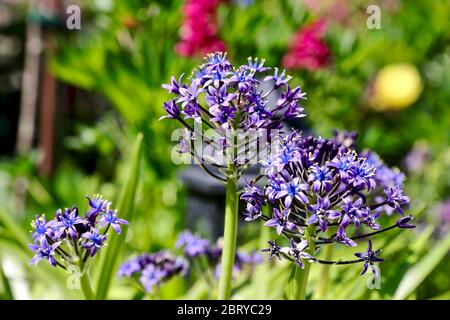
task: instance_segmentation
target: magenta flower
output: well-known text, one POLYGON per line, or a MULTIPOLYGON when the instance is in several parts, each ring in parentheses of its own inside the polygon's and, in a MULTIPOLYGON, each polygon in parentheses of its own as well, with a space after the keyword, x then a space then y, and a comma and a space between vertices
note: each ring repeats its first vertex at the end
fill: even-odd
POLYGON ((202 55, 216 51, 225 51, 225 46, 218 34, 218 27, 216 19, 217 8, 223 0, 186 0, 183 10, 185 18, 181 27, 180 32, 181 40, 177 45, 176 50, 179 55, 186 56, 202 55))
POLYGON ((327 45, 323 40, 323 37, 326 31, 326 22, 322 18, 313 23, 302 27, 295 36, 294 36, 289 49, 283 59, 283 67, 290 69, 300 69, 315 70, 324 68, 328 66, 330 61, 331 53, 327 45))

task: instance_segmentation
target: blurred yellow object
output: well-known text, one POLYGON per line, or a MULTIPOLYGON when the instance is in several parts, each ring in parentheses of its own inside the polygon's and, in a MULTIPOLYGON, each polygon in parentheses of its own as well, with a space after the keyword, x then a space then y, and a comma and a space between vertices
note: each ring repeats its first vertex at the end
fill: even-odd
POLYGON ((402 109, 408 107, 416 101, 422 92, 422 84, 420 74, 414 65, 405 63, 388 65, 381 70, 379 72, 373 85, 373 93, 369 99, 370 106, 377 111, 382 111, 402 109))

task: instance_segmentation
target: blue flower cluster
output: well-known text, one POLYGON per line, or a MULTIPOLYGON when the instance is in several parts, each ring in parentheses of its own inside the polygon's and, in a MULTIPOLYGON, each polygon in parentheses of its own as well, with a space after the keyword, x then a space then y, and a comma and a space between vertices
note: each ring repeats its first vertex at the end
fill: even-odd
MULTIPOLYGON (((274 228, 279 235, 284 234, 290 241, 290 247, 279 247, 274 241, 270 242, 270 248, 266 250, 271 256, 284 256, 303 267, 302 259, 321 262, 306 252, 309 244, 304 230, 313 230, 312 238, 318 247, 338 242, 355 248, 358 239, 362 239, 393 228, 411 228, 412 215, 403 218, 403 208, 410 200, 404 195, 402 182, 403 176, 395 170, 389 168, 370 152, 358 153, 354 148, 354 134, 336 134, 334 138, 329 140, 318 137, 304 137, 298 132, 294 131, 285 137, 278 151, 265 162, 264 185, 260 186, 253 182, 249 184, 240 198, 248 203, 244 213, 247 221, 259 219, 266 220, 265 225, 274 228), (389 208, 399 213, 402 217, 392 226, 383 229, 378 221, 383 208, 389 208), (264 216, 262 209, 264 205, 270 206, 273 212, 271 217, 264 216), (372 231, 364 235, 364 228, 372 231)), ((360 254, 365 262, 379 262, 376 254, 360 254)), ((357 262, 363 262, 360 258, 357 262)))
POLYGON ((188 270, 188 263, 183 257, 174 256, 169 250, 163 250, 158 252, 150 254, 143 254, 131 259, 120 266, 118 273, 119 276, 131 278, 136 278, 142 286, 146 292, 151 292, 155 286, 159 286, 173 277, 178 275, 182 276, 186 274, 188 270))
MULTIPOLYGON (((176 246, 183 249, 185 255, 190 259, 201 257, 205 257, 209 264, 209 265, 215 269, 215 276, 218 278, 220 274, 220 261, 222 253, 222 248, 219 240, 216 244, 212 244, 209 240, 201 238, 187 231, 181 233, 177 241, 176 246)), ((237 251, 235 257, 235 262, 233 270, 233 275, 238 275, 243 269, 244 265, 251 266, 260 263, 262 260, 261 256, 256 252, 250 253, 245 253, 241 251, 237 251)))
POLYGON ((232 66, 225 53, 217 52, 207 56, 204 63, 194 69, 188 82, 184 83, 182 76, 178 80, 172 77, 170 83, 161 86, 176 97, 164 103, 164 108, 167 114, 161 118, 177 119, 185 128, 187 133, 179 142, 180 146, 179 153, 187 153, 187 141, 200 140, 210 147, 215 149, 214 157, 225 154, 230 161, 225 165, 216 159, 216 165, 225 168, 231 163, 237 167, 242 167, 255 157, 251 154, 234 154, 236 149, 241 150, 245 146, 235 142, 234 137, 253 134, 253 140, 258 135, 270 140, 272 129, 281 129, 283 120, 298 118, 305 116, 301 101, 306 99, 306 95, 299 86, 292 88, 288 84, 291 78, 282 71, 264 66, 264 59, 248 58, 248 63, 237 67, 232 66), (199 133, 196 129, 196 123, 204 125, 199 133))
POLYGON ((218 52, 207 55, 205 63, 194 69, 189 83, 182 83, 182 77, 178 81, 172 76, 170 84, 166 84, 162 87, 177 97, 165 103, 164 108, 168 115, 164 117, 174 118, 193 119, 198 122, 206 122, 224 128, 244 129, 268 127, 273 128, 279 126, 282 119, 290 119, 304 116, 300 101, 305 98, 305 93, 298 87, 290 88, 288 84, 291 77, 275 68, 271 75, 266 75, 271 68, 264 66, 264 60, 248 58, 248 64, 234 68, 227 58, 225 53, 218 52), (273 91, 280 89, 280 98, 274 106, 268 106, 268 97, 273 91), (269 89, 264 92, 262 88, 262 83, 270 85, 269 89), (281 115, 276 117, 277 113, 281 115))
POLYGON ((63 210, 59 209, 56 214, 54 219, 47 221, 45 215, 37 216, 32 222, 32 233, 33 243, 28 246, 36 253, 29 263, 36 265, 39 261, 44 260, 48 261, 52 266, 59 266, 65 269, 70 266, 79 267, 85 263, 89 257, 93 257, 105 244, 107 237, 107 232, 111 227, 118 235, 121 231, 121 225, 129 224, 126 220, 118 218, 117 212, 111 209, 111 202, 103 199, 99 194, 92 197, 87 196, 89 204, 89 208, 84 217, 79 215, 79 211, 77 207, 67 208, 63 210))

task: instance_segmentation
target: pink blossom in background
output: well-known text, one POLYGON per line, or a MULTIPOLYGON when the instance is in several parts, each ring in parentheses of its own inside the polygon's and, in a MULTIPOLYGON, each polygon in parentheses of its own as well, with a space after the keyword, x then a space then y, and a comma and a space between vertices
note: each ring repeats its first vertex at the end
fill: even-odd
POLYGON ((327 45, 322 39, 326 31, 326 22, 322 18, 312 23, 305 26, 300 29, 297 34, 293 37, 290 48, 283 58, 283 67, 290 69, 299 69, 316 70, 328 66, 331 57, 331 53, 327 45))
POLYGON ((223 0, 186 0, 183 10, 185 19, 180 29, 180 41, 177 45, 176 50, 178 54, 183 56, 204 55, 211 52, 218 51, 225 51, 225 45, 219 37, 218 32, 218 27, 216 19, 216 12, 218 7, 223 0))

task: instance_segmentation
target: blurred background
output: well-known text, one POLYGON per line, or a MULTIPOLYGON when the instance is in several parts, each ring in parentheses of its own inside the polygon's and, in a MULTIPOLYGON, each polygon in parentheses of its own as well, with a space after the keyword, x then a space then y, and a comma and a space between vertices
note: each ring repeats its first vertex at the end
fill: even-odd
MULTIPOLYGON (((446 0, 380 0, 376 1, 300 0, 130 0, 124 1, 102 0, 67 1, 49 0, 0 0, 0 271, 1 275, 0 298, 69 299, 81 297, 79 291, 70 289, 64 273, 42 264, 34 268, 27 264, 33 253, 25 246, 29 241, 30 220, 37 214, 53 214, 57 208, 84 203, 84 195, 99 192, 109 199, 116 200, 130 159, 131 147, 138 132, 144 133, 144 150, 134 214, 122 260, 133 254, 173 247, 178 233, 188 227, 199 234, 215 241, 221 230, 223 189, 210 183, 191 169, 172 164, 170 135, 176 124, 170 121, 157 121, 163 113, 162 104, 168 97, 161 84, 190 71, 207 52, 224 50, 235 65, 244 64, 248 56, 265 58, 267 66, 282 66, 307 93, 306 118, 290 125, 328 138, 335 128, 358 131, 358 146, 375 150, 389 165, 399 167, 406 175, 406 190, 412 201, 409 211, 416 216, 417 228, 412 231, 388 234, 377 239, 387 262, 381 266, 382 278, 381 288, 373 290, 358 276, 359 266, 335 267, 330 274, 330 286, 324 298, 357 299, 450 299, 450 237, 450 147, 450 2, 446 0)), ((286 265, 280 264, 262 271, 270 281, 256 281, 261 273, 242 275, 234 298, 281 298, 283 285, 289 273, 286 265)), ((208 298, 208 290, 192 277, 173 280, 161 289, 161 298, 208 298)), ((260 245, 261 226, 256 223, 239 226, 239 244, 252 249, 260 245)), ((114 282, 110 297, 124 299, 136 297, 136 289, 119 279, 114 282)), ((321 275, 318 269, 312 273, 312 283, 321 275)), ((338 254, 347 255, 345 247, 338 254)))

